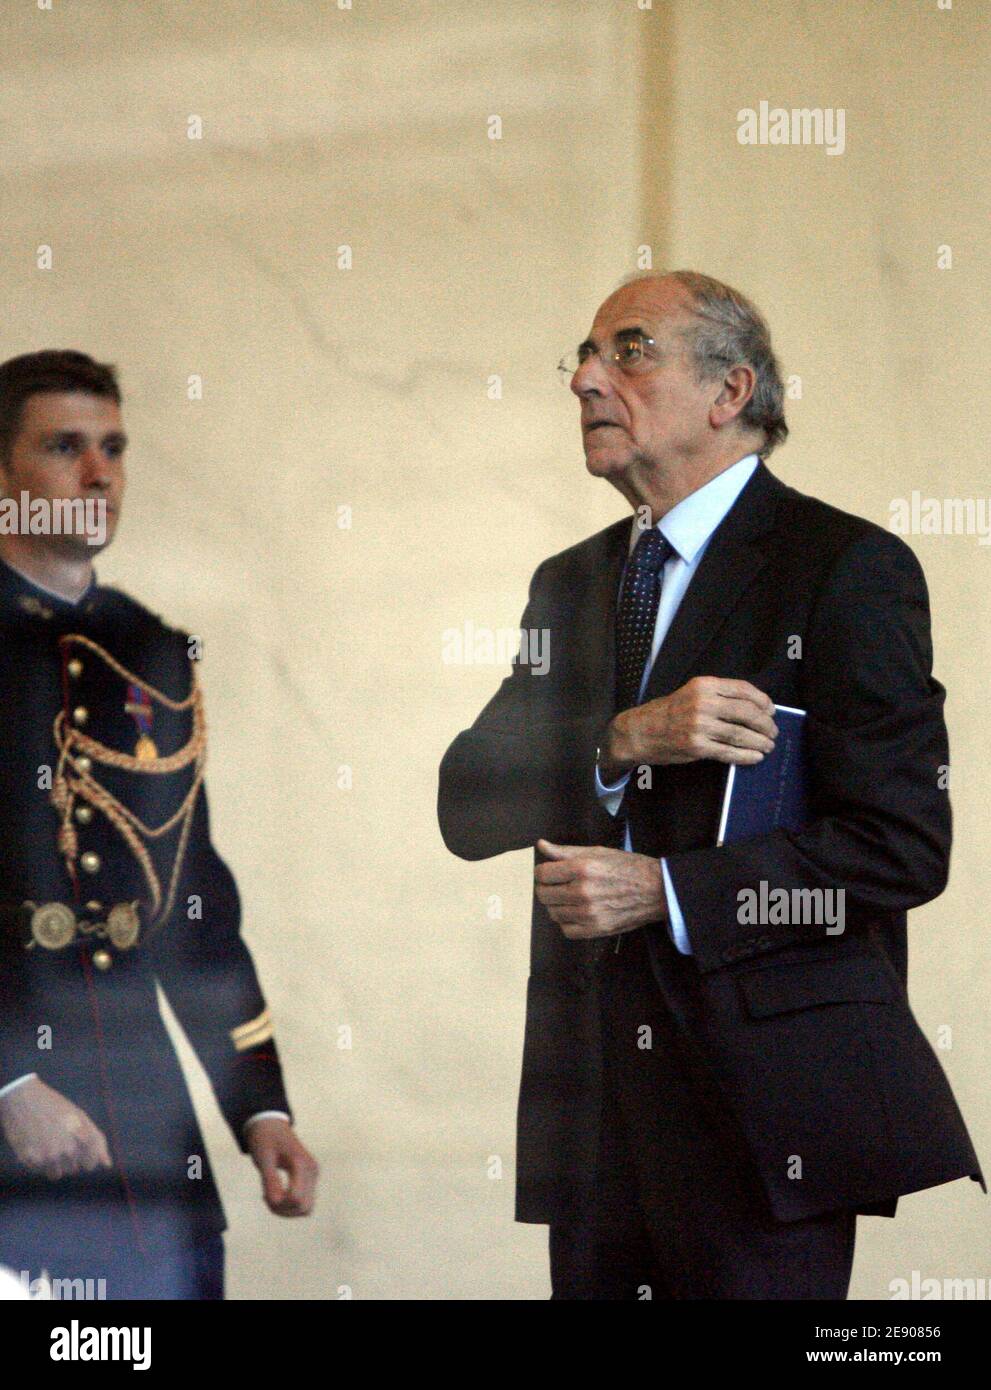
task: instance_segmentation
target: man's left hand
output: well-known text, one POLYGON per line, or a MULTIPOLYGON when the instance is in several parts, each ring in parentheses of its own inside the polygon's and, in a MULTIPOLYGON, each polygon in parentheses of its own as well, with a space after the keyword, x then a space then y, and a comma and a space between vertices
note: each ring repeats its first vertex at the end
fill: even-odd
POLYGON ((281 1118, 261 1118, 249 1127, 245 1140, 252 1158, 261 1175, 265 1203, 274 1214, 287 1217, 308 1215, 313 1210, 319 1169, 316 1161, 297 1137, 290 1124, 281 1118))
POLYGON ((535 848, 550 860, 535 867, 535 889, 537 898, 569 939, 586 940, 622 934, 647 924, 667 920, 667 911, 660 860, 652 857, 606 847, 562 846, 540 839, 535 848))

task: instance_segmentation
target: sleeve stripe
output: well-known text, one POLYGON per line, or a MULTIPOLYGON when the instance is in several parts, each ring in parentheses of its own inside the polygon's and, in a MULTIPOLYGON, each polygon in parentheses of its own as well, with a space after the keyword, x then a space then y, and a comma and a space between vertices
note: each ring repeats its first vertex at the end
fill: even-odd
POLYGON ((272 1038, 274 1031, 270 1012, 267 1008, 254 1019, 238 1026, 230 1031, 230 1036, 236 1051, 242 1051, 272 1038))

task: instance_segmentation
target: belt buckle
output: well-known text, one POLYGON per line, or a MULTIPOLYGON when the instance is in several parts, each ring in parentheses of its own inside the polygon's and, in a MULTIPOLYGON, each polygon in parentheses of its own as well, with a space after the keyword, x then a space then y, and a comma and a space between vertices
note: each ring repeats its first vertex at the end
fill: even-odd
POLYGON ((46 903, 39 906, 31 902, 27 902, 23 906, 32 909, 30 923, 31 939, 28 948, 36 944, 46 950, 55 951, 60 950, 71 943, 77 933, 77 921, 74 911, 65 904, 57 902, 46 903))
POLYGON ((115 904, 109 911, 105 926, 106 935, 117 950, 128 951, 136 945, 140 934, 140 919, 137 901, 115 904))
POLYGON ((54 902, 38 905, 33 902, 24 902, 23 907, 31 910, 30 925, 31 938, 26 949, 31 949, 36 945, 46 950, 57 951, 67 947, 78 935, 105 938, 120 952, 127 952, 137 945, 140 934, 141 922, 137 900, 114 905, 109 911, 105 922, 89 922, 77 918, 75 913, 66 903, 54 902))

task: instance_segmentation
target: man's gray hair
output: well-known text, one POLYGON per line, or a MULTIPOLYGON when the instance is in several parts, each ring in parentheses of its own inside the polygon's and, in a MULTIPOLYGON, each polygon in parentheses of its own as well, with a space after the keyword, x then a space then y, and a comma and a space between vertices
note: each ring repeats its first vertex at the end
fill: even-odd
POLYGON ((745 428, 764 431, 765 440, 758 453, 765 458, 789 433, 784 414, 784 389, 777 360, 773 351, 768 324, 756 306, 740 292, 710 276, 688 270, 679 270, 663 275, 658 272, 630 277, 625 283, 641 280, 668 278, 675 280, 690 296, 695 321, 683 330, 685 341, 692 352, 699 382, 722 377, 733 365, 748 364, 754 369, 756 380, 753 394, 738 418, 745 428))

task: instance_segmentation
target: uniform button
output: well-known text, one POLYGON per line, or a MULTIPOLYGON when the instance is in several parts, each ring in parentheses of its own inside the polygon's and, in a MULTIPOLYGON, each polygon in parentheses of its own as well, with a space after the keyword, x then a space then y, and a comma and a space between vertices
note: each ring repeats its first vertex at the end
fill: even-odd
POLYGON ((86 911, 94 914, 102 911, 102 903, 96 900, 90 900, 85 905, 86 911))
POLYGON ((89 713, 87 707, 79 706, 74 709, 72 717, 75 724, 81 726, 86 724, 89 717, 89 713))
POLYGON ((87 825, 92 821, 93 815, 92 807, 86 804, 76 806, 74 814, 77 822, 83 825, 87 825))
POLYGON ((100 871, 101 865, 100 856, 91 850, 83 853, 80 859, 80 864, 84 871, 90 874, 95 874, 100 871))
POLYGON ((112 958, 109 952, 102 948, 95 951, 92 958, 94 966, 100 971, 105 972, 111 968, 112 964, 112 958))
POLYGON ((82 773, 87 774, 92 770, 92 761, 90 757, 86 755, 75 758, 75 765, 78 771, 82 773))
POLYGON ((83 673, 83 664, 81 660, 77 658, 72 658, 67 664, 67 671, 71 678, 78 678, 83 673))

